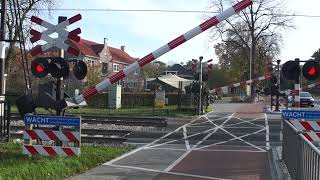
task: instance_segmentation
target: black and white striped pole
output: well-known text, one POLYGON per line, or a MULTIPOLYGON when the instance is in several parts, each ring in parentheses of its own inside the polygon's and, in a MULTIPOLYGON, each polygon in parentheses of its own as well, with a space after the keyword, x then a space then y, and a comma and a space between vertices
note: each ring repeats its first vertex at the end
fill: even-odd
POLYGON ((5 68, 5 46, 6 28, 5 22, 6 20, 6 0, 2 0, 4 1, 1 1, 1 30, 0 53, 0 78, 1 82, 0 87, 1 98, 0 101, 4 101, 5 99, 5 78, 4 74, 5 68))

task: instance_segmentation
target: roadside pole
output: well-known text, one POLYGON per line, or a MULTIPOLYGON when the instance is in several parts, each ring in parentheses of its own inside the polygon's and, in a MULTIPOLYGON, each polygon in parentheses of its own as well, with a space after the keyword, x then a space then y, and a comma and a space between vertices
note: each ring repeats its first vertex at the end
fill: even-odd
POLYGON ((202 65, 203 56, 200 56, 199 59, 200 63, 199 66, 200 70, 199 79, 199 84, 200 88, 199 93, 199 99, 198 103, 199 101, 199 107, 198 105, 199 110, 198 111, 198 115, 201 115, 202 113, 202 99, 201 101, 202 95, 202 68, 203 70, 202 65))
MULTIPOLYGON (((4 72, 5 70, 5 47, 6 29, 6 23, 5 25, 6 19, 6 0, 3 0, 1 4, 1 31, 0 54, 0 78, 1 82, 0 87, 1 99, 0 99, 1 101, 5 101, 5 86, 4 88, 5 82, 4 72)), ((1 111, 1 115, 3 114, 1 111)))
MULTIPOLYGON (((281 60, 277 60, 277 72, 278 78, 277 79, 278 91, 280 91, 280 64, 281 60)), ((278 111, 276 112, 280 111, 279 106, 280 105, 279 102, 279 94, 277 94, 276 97, 276 107, 275 111, 278 111)))

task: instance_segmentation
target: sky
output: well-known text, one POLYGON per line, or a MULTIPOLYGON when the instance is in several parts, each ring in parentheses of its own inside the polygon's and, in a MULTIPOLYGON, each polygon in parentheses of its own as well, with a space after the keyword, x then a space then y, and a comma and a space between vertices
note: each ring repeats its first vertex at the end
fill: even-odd
MULTIPOLYGON (((68 27, 68 30, 72 30, 78 27, 82 28, 81 38, 97 42, 102 44, 104 38, 108 38, 108 45, 119 49, 122 45, 126 46, 126 50, 132 57, 141 58, 177 37, 202 23, 208 14, 202 13, 176 13, 146 12, 84 11, 74 10, 76 11, 53 11, 52 18, 47 20, 53 23, 57 21, 57 16, 65 16, 70 17, 79 13, 82 15, 82 20, 68 27)), ((210 0, 109 0, 79 0, 75 1, 65 0, 60 0, 61 1, 56 7, 58 8, 67 9, 71 8, 76 9, 120 9, 124 10, 151 9, 180 10, 190 10, 209 11, 210 0)), ((312 54, 320 47, 320 17, 316 18, 296 17, 293 22, 296 28, 283 31, 283 41, 279 58, 283 62, 297 58, 304 60, 309 59, 312 54)), ((219 62, 214 52, 214 45, 219 42, 210 40, 210 35, 208 31, 203 33, 157 59, 169 64, 184 62, 204 56, 204 60, 213 59, 215 63, 219 62)), ((320 5, 320 0, 287 0, 286 7, 291 13, 313 15, 320 15, 319 9, 320 5)))

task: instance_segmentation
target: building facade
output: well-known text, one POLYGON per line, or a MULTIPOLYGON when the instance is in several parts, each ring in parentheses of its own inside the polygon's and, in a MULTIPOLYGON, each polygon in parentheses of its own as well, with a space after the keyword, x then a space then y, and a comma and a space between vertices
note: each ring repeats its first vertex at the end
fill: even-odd
MULTIPOLYGON (((129 65, 135 62, 138 58, 134 58, 128 54, 125 50, 125 46, 121 46, 120 48, 115 48, 107 45, 107 40, 105 39, 103 44, 83 39, 81 39, 78 43, 71 41, 68 42, 70 45, 80 50, 80 56, 76 57, 70 54, 66 54, 65 57, 66 60, 78 60, 86 62, 87 66, 91 68, 96 68, 99 73, 99 76, 101 80, 108 77, 124 68, 129 65)), ((139 77, 141 72, 137 71, 132 74, 126 77, 122 80, 118 82, 118 85, 122 85, 124 91, 136 91, 143 88, 143 79, 139 77)), ((84 78, 84 83, 86 80, 84 78)))

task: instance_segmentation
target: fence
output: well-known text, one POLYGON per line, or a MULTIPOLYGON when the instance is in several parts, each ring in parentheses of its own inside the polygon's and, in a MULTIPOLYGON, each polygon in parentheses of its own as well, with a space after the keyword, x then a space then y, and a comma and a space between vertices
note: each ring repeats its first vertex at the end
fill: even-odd
POLYGON ((0 142, 2 141, 6 141, 8 142, 10 138, 10 120, 11 106, 9 101, 7 102, 2 102, 4 101, 0 102, 0 142))
POLYGON ((291 123, 286 120, 285 119, 283 129, 283 139, 282 154, 282 158, 288 170, 292 180, 320 180, 320 150, 304 136, 303 137, 302 131, 298 131, 291 123))

